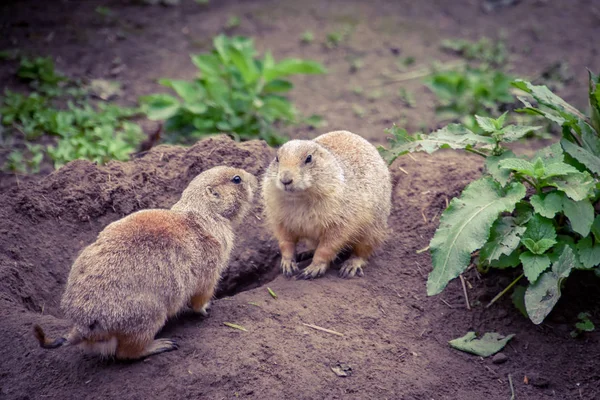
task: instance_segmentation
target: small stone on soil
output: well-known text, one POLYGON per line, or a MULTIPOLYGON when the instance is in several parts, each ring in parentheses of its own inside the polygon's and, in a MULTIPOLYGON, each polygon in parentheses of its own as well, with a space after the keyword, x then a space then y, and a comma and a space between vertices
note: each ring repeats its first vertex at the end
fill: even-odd
POLYGON ((330 369, 338 376, 341 377, 347 377, 351 375, 352 373, 352 368, 348 365, 344 363, 338 363, 330 369))
POLYGON ((508 357, 503 353, 497 353, 497 354, 493 356, 492 361, 495 364, 501 364, 507 361, 508 359, 508 357))

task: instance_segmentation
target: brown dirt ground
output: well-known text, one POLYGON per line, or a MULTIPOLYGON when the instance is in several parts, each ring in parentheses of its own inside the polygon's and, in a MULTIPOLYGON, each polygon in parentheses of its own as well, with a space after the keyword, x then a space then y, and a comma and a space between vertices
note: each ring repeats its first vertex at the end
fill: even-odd
MULTIPOLYGON (((42 323, 53 336, 69 329, 58 307, 68 270, 76 254, 107 224, 140 208, 170 207, 193 176, 216 164, 239 166, 259 175, 274 153, 261 142, 238 144, 220 136, 186 148, 160 146, 134 161, 100 166, 79 160, 46 177, 0 178, 0 399, 107 398, 132 399, 163 398, 277 398, 510 399, 508 375, 512 376, 518 399, 600 399, 599 335, 594 332, 574 341, 569 335, 578 311, 591 310, 598 317, 599 287, 584 276, 569 281, 562 301, 546 323, 536 327, 517 313, 507 297, 488 310, 481 307, 512 280, 506 273, 480 279, 473 271, 466 275, 473 310, 465 310, 461 284, 453 281, 442 295, 430 298, 425 296, 425 279, 431 265, 428 254, 415 252, 427 246, 446 202, 481 172, 481 161, 473 156, 445 152, 432 156, 405 157, 393 164, 394 205, 390 223, 395 233, 368 266, 363 279, 340 280, 334 271, 314 282, 287 280, 277 275, 278 249, 262 226, 258 206, 240 230, 238 246, 208 320, 185 314, 169 323, 159 336, 177 338, 181 349, 136 363, 121 363, 82 356, 78 349, 40 350, 31 334, 32 323, 42 323), (446 342, 470 330, 517 334, 505 351, 509 361, 501 365, 450 349, 446 342), (349 378, 338 378, 329 368, 339 363, 349 364, 353 373, 349 378), (343 338, 310 329, 301 323, 311 323, 343 333, 343 338), (249 330, 243 333, 224 326, 223 322, 239 323, 249 330), (279 295, 274 300, 261 285, 266 283, 279 295)), ((260 49, 272 48, 276 57, 299 56, 322 60, 332 72, 328 76, 296 80, 294 99, 302 112, 324 114, 330 125, 318 132, 296 129, 288 131, 293 137, 310 137, 329 129, 347 128, 376 142, 384 141, 383 129, 404 118, 408 130, 436 126, 431 99, 418 80, 401 83, 417 96, 417 108, 408 110, 395 95, 400 85, 382 85, 382 74, 395 68, 394 48, 403 56, 415 56, 419 65, 448 57, 437 50, 440 38, 497 36, 502 28, 508 34, 514 71, 534 77, 553 61, 567 60, 577 77, 560 94, 582 107, 585 103, 585 68, 600 66, 600 52, 593 39, 600 22, 595 1, 525 1, 492 14, 482 14, 478 1, 364 2, 220 1, 203 8, 188 0, 174 8, 150 7, 115 1, 3 2, 0 6, 0 48, 16 47, 33 54, 48 54, 58 57, 58 67, 72 76, 111 77, 110 68, 121 62, 126 68, 115 77, 126 84, 125 103, 157 90, 156 77, 191 78, 195 72, 186 54, 206 49, 232 13, 241 16, 242 24, 234 33, 254 36, 260 49), (327 33, 349 23, 357 25, 351 39, 337 50, 327 50, 320 46, 327 33), (366 66, 351 75, 347 56, 361 56, 366 66), (115 19, 108 22, 93 10, 100 4, 115 10, 115 19), (304 30, 316 32, 315 44, 299 47, 298 40, 304 30), (352 95, 355 84, 363 87, 371 96, 352 95), (368 110, 361 119, 352 110, 356 104, 368 110)), ((13 85, 14 62, 0 65, 0 81, 13 85)))

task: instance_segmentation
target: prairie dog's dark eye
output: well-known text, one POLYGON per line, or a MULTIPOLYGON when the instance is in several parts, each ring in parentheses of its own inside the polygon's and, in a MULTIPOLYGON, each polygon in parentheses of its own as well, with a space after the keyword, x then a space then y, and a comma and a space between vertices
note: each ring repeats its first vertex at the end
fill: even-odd
POLYGON ((308 155, 306 159, 305 160, 305 164, 307 164, 311 162, 312 162, 312 155, 308 155))
POLYGON ((235 184, 240 184, 242 181, 241 177, 237 175, 233 177, 231 181, 235 184))

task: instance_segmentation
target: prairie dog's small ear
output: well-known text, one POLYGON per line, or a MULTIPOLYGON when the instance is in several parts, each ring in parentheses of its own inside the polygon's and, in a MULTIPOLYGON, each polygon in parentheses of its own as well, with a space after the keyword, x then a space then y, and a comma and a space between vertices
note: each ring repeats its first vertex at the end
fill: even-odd
POLYGON ((213 188, 214 187, 208 186, 206 190, 209 195, 216 198, 220 198, 220 194, 213 188))

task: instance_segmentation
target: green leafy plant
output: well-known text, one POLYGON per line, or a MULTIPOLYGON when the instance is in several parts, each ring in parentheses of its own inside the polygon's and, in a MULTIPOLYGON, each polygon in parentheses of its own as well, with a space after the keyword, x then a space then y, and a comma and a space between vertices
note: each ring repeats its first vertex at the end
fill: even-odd
POLYGON ((595 324, 591 321, 590 317, 591 317, 590 313, 586 312, 582 312, 578 314, 578 321, 575 325, 575 329, 571 333, 571 337, 575 338, 579 336, 585 332, 593 332, 595 329, 595 324))
POLYGON ((321 74, 326 72, 325 68, 318 62, 289 58, 276 63, 269 51, 259 59, 251 39, 242 37, 230 38, 220 34, 213 40, 214 50, 210 53, 191 55, 192 61, 199 70, 199 77, 192 81, 165 79, 158 81, 163 85, 170 88, 176 93, 177 97, 167 94, 154 94, 140 98, 144 110, 150 120, 165 120, 166 139, 172 142, 176 141, 191 142, 205 136, 221 132, 230 134, 237 139, 262 138, 272 145, 281 143, 286 140, 276 132, 275 125, 280 124, 291 124, 299 122, 299 116, 294 106, 284 95, 293 88, 293 84, 284 78, 299 74, 321 74))
POLYGON ((508 60, 508 53, 505 45, 503 41, 494 41, 488 38, 484 37, 475 43, 468 40, 460 39, 448 39, 441 42, 442 49, 454 52, 469 60, 481 61, 496 67, 502 66, 508 60))
POLYGON ((33 87, 37 89, 27 95, 6 90, 0 100, 0 121, 2 125, 2 140, 0 150, 7 155, 2 169, 19 173, 38 172, 42 162, 46 156, 57 168, 74 159, 86 159, 100 163, 104 163, 112 159, 126 160, 144 136, 139 126, 127 120, 140 112, 138 109, 117 106, 102 102, 93 103, 81 95, 86 91, 72 85, 71 80, 55 71, 53 61, 47 57, 22 61, 16 76, 31 82, 33 87), (53 139, 44 139, 45 135, 53 139))
POLYGON ((57 90, 58 85, 67 81, 66 77, 55 70, 55 66, 53 60, 49 57, 37 57, 32 59, 24 58, 21 61, 17 71, 17 76, 23 80, 30 82, 30 87, 47 95, 51 95, 55 96, 60 94, 57 90))
POLYGON ((438 100, 436 111, 442 120, 458 121, 477 132, 481 131, 475 120, 473 115, 490 116, 498 116, 500 108, 514 102, 514 98, 510 92, 512 77, 499 70, 486 67, 466 65, 463 69, 442 71, 436 72, 426 79, 425 84, 436 96, 438 100))
POLYGON ((418 151, 430 153, 443 148, 462 149, 485 157, 486 171, 483 176, 467 186, 459 197, 452 200, 440 219, 440 224, 430 243, 433 269, 428 278, 427 287, 428 296, 440 293, 450 281, 465 271, 470 264, 474 252, 478 251, 476 264, 483 273, 492 268, 522 268, 522 273, 493 302, 524 277, 529 283, 525 291, 521 291, 523 300, 513 297, 515 304, 524 304, 526 313, 535 324, 541 323, 554 307, 561 295, 561 286, 574 269, 591 270, 600 276, 600 216, 596 210, 600 197, 600 106, 600 87, 598 77, 590 73, 589 95, 592 112, 589 118, 543 86, 537 86, 523 80, 515 80, 512 85, 530 96, 518 98, 526 107, 516 111, 542 116, 562 126, 563 137, 561 141, 540 150, 531 158, 515 155, 506 145, 541 127, 536 126, 506 125, 506 113, 495 119, 487 117, 474 116, 482 133, 475 133, 463 125, 451 124, 431 134, 409 135, 405 130, 394 127, 390 131, 394 136, 389 149, 381 149, 382 155, 391 162, 400 155, 418 151))

